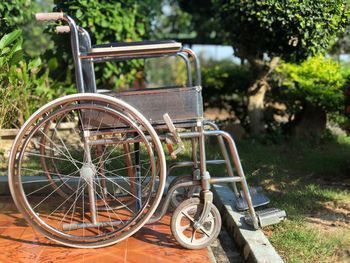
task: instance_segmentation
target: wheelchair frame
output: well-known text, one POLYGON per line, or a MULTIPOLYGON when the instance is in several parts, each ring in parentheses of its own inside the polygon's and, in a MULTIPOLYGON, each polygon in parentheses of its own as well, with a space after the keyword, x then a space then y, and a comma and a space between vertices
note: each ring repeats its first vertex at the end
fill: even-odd
MULTIPOLYGON (((183 118, 181 114, 178 118, 171 119, 165 109, 163 119, 152 120, 152 111, 149 116, 143 116, 143 107, 152 109, 152 105, 140 104, 142 106, 128 105, 128 97, 123 104, 118 100, 112 100, 129 113, 123 115, 125 122, 134 118, 145 124, 142 128, 150 130, 147 120, 158 133, 149 135, 140 128, 139 134, 144 134, 143 138, 154 141, 156 135, 160 141, 166 142, 171 149, 173 144, 177 144, 178 148, 171 153, 173 158, 184 149, 182 139, 191 140, 192 160, 184 162, 177 162, 166 168, 164 159, 159 161, 156 168, 167 173, 159 183, 161 189, 153 197, 156 201, 149 207, 150 212, 145 216, 146 220, 135 227, 135 232, 146 223, 156 222, 166 213, 174 192, 181 188, 187 188, 200 187, 201 208, 200 215, 192 224, 196 231, 201 228, 209 216, 213 208, 213 195, 210 190, 211 184, 224 183, 231 183, 237 199, 241 197, 236 184, 240 182, 244 198, 247 203, 251 223, 256 230, 259 226, 259 222, 252 201, 248 186, 235 143, 229 133, 219 130, 216 124, 203 119, 203 110, 201 92, 201 86, 200 63, 195 53, 187 48, 182 48, 180 43, 172 42, 164 49, 165 44, 147 44, 123 45, 115 47, 93 47, 88 32, 84 29, 76 25, 75 21, 68 15, 61 13, 41 13, 36 16, 36 20, 49 21, 61 20, 67 22, 69 26, 57 26, 57 33, 70 33, 71 39, 71 45, 76 74, 76 82, 78 94, 67 96, 50 103, 46 108, 52 107, 64 101, 69 108, 69 101, 81 99, 84 101, 93 100, 109 103, 106 95, 98 95, 94 71, 94 63, 112 61, 153 58, 168 56, 178 56, 184 61, 187 71, 187 87, 182 88, 178 94, 192 89, 193 95, 183 97, 191 98, 188 104, 194 108, 192 116, 183 118), (161 207, 159 204, 163 194, 165 177, 170 175, 173 170, 181 167, 192 167, 193 173, 190 179, 178 182, 170 186, 161 207), (206 160, 205 137, 213 136, 217 138, 223 158, 223 160, 206 160), (226 164, 228 177, 211 177, 207 169, 207 165, 226 164), (238 176, 234 175, 229 154, 230 153, 238 176), (195 77, 193 82, 191 70, 192 59, 193 61, 195 77), (153 215, 158 206, 160 211, 153 215), (199 102, 193 106, 193 101, 199 102), (225 149, 228 144, 229 152, 225 149), (141 48, 135 51, 135 47, 141 48), (141 112, 135 111, 133 107, 141 112)), ((22 151, 24 146, 20 146, 20 139, 23 140, 25 131, 22 131, 11 153, 9 169, 11 191, 17 206, 22 213, 27 214, 22 202, 26 202, 17 196, 16 184, 21 181, 16 178, 16 173, 13 168, 16 164, 16 147, 22 151)), ((91 162, 90 145, 103 145, 116 143, 113 138, 88 141, 92 131, 83 127, 85 153, 88 152, 83 164, 79 171, 81 177, 90 178, 88 174, 94 171, 87 166, 91 162)), ((63 228, 69 229, 79 227, 105 227, 106 223, 99 223, 95 215, 97 207, 92 180, 88 184, 89 207, 91 215, 91 222, 87 223, 83 222, 81 226, 66 224, 63 228)), ((91 245, 73 244, 62 239, 58 239, 45 232, 45 236, 67 245, 77 247, 100 247, 112 244, 107 242, 94 243, 91 245)), ((138 97, 145 94, 145 90, 134 92, 131 97, 134 104, 138 97)), ((98 131, 97 136, 115 133, 115 128, 98 131)), ((45 111, 39 109, 28 121, 25 126, 31 125, 37 115, 45 111)), ((166 90, 155 90, 144 96, 152 96, 161 92, 170 92, 172 88, 166 88, 166 90)), ((178 242, 186 248, 200 248, 204 245, 194 245, 178 242)), ((126 144, 133 143, 139 148, 137 139, 131 140, 127 137, 126 144)), ((30 216, 25 216, 29 222, 33 221, 30 216)), ((164 153, 159 153, 159 159, 163 158, 164 153)), ((121 96, 122 101, 124 92, 115 97, 121 96)), ((113 226, 113 222, 109 222, 108 226, 113 226)), ((162 152, 158 145, 157 152, 162 152)), ((100 107, 97 102, 96 110, 100 107)), ((140 196, 144 194, 141 189, 140 196)), ((111 110, 111 114, 116 114, 111 110)), ((141 158, 135 154, 136 158, 141 158)), ((141 172, 136 170, 136 174, 141 172)))

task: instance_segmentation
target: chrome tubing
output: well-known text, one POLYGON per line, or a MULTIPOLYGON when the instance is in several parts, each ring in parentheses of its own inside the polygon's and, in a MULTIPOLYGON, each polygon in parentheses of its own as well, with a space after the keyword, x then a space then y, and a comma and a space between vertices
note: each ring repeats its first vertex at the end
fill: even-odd
POLYGON ((74 61, 75 67, 76 67, 75 71, 77 88, 78 92, 83 93, 84 91, 84 83, 83 78, 82 63, 80 58, 79 41, 78 28, 74 20, 69 16, 65 14, 63 16, 63 20, 67 22, 70 28, 71 36, 71 41, 72 53, 74 61))
MULTIPOLYGON (((226 147, 223 139, 221 136, 217 136, 218 141, 221 151, 223 157, 225 161, 227 171, 229 176, 232 177, 234 176, 234 173, 232 168, 231 163, 226 147)), ((205 125, 207 125, 211 127, 211 128, 215 130, 219 130, 219 127, 213 122, 209 121, 205 121, 205 125)), ((237 188, 236 182, 232 184, 234 192, 237 198, 240 197, 240 194, 237 188)))
POLYGON ((187 53, 190 57, 192 57, 194 59, 195 73, 196 78, 195 85, 196 86, 201 86, 202 84, 201 77, 200 66, 200 62, 197 56, 193 50, 186 48, 185 48, 180 51, 187 53))

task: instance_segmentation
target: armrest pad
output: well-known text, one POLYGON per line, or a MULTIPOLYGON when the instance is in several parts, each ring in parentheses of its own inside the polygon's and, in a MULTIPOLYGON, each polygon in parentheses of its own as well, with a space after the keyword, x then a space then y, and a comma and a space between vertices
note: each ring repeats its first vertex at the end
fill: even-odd
POLYGON ((182 47, 182 44, 178 42, 170 40, 164 40, 160 41, 144 41, 132 42, 114 43, 98 45, 94 45, 90 51, 89 55, 96 56, 104 55, 108 56, 129 55, 142 55, 162 53, 175 53, 180 51, 182 47))

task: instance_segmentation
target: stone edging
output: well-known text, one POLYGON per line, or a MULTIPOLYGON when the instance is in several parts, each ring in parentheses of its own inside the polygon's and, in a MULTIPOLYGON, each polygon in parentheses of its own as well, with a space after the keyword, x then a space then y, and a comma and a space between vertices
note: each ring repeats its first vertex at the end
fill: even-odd
POLYGON ((215 185, 213 188, 215 205, 217 206, 222 216, 223 224, 228 232, 233 238, 243 253, 244 258, 247 262, 262 263, 279 263, 284 262, 261 230, 254 230, 244 222, 244 215, 236 211, 234 205, 235 201, 235 197, 231 189, 226 185, 215 185))

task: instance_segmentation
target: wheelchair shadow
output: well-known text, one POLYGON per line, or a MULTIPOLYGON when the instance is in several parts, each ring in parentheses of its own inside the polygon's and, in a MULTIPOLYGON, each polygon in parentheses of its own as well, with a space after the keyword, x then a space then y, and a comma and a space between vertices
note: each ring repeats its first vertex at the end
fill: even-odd
POLYGON ((48 247, 61 248, 66 248, 66 247, 57 243, 53 243, 48 240, 46 242, 42 241, 34 240, 37 238, 31 239, 18 238, 8 235, 0 235, 0 239, 5 240, 12 241, 24 244, 40 246, 48 247))
POLYGON ((137 232, 133 237, 141 241, 146 243, 163 247, 168 248, 175 248, 177 249, 182 248, 176 241, 173 236, 170 230, 170 226, 164 224, 161 229, 154 229, 147 227, 145 227, 137 232))

